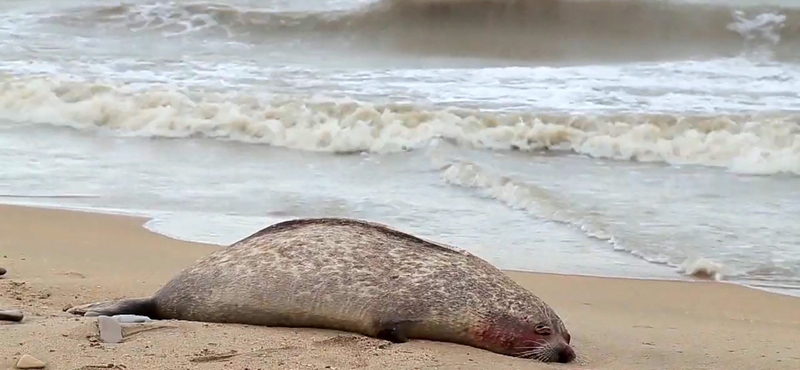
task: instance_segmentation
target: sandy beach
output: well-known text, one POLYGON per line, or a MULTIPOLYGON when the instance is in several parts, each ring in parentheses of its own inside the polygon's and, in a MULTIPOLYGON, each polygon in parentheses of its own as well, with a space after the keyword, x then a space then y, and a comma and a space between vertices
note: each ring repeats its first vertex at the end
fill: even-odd
POLYGON ((354 334, 314 329, 272 328, 170 321, 158 322, 131 329, 123 344, 101 344, 96 338, 96 319, 71 316, 63 312, 64 307, 103 299, 149 295, 181 269, 220 246, 183 242, 152 233, 141 226, 146 220, 133 217, 0 205, 0 266, 9 270, 0 280, 0 308, 19 308, 27 315, 21 323, 0 323, 0 369, 12 369, 20 356, 27 354, 47 362, 47 369, 233 369, 562 369, 767 369, 800 369, 800 299, 723 283, 650 281, 508 272, 514 279, 547 301, 561 314, 569 328, 580 360, 568 365, 549 365, 508 357, 461 345, 416 340, 398 345, 354 334))

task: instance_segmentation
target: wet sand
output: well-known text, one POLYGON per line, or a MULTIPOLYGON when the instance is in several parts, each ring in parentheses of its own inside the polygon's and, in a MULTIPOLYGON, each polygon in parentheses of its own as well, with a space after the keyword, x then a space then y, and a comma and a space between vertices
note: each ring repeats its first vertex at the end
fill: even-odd
POLYGON ((135 328, 122 344, 106 344, 96 341, 96 319, 71 316, 62 311, 64 307, 104 299, 149 295, 174 274, 220 246, 183 242, 152 233, 140 226, 147 220, 124 216, 0 205, 0 265, 9 271, 0 280, 0 308, 21 308, 27 317, 20 323, 0 322, 0 369, 12 368, 20 356, 28 354, 47 362, 47 369, 92 369, 100 367, 123 369, 483 369, 672 369, 800 369, 800 299, 724 283, 658 281, 508 272, 517 281, 547 301, 565 318, 580 357, 577 363, 549 365, 508 357, 461 345, 417 340, 398 345, 349 333, 317 329, 274 328, 172 321, 158 322, 135 328))

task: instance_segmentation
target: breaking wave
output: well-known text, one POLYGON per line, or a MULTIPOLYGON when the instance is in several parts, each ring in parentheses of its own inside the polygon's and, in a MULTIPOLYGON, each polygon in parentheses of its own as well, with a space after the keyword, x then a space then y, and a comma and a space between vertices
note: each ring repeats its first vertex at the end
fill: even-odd
POLYGON ((620 240, 612 233, 610 225, 605 222, 603 214, 597 211, 591 212, 569 199, 569 194, 553 191, 533 183, 518 180, 508 176, 501 176, 485 169, 474 162, 456 159, 438 159, 441 178, 450 185, 476 190, 482 195, 496 200, 513 209, 522 210, 543 221, 560 223, 579 230, 587 237, 608 243, 616 251, 625 252, 651 263, 680 268, 680 264, 672 262, 676 257, 675 252, 661 249, 649 252, 647 243, 626 242, 620 240))
POLYGON ((716 256, 726 259, 724 263, 691 253, 679 248, 673 248, 637 237, 640 232, 635 224, 627 226, 607 214, 594 203, 589 207, 570 198, 570 194, 562 189, 555 191, 539 185, 496 173, 470 161, 447 157, 435 159, 441 178, 448 184, 477 191, 480 195, 499 201, 510 208, 523 211, 540 220, 556 222, 581 230, 587 237, 608 243, 615 251, 624 252, 654 264, 669 266, 682 275, 705 280, 742 282, 754 286, 769 288, 798 289, 800 285, 797 270, 789 260, 779 266, 774 263, 750 260, 745 256, 716 256), (625 236, 620 238, 615 233, 625 236))
POLYGON ((787 60, 800 58, 800 9, 767 7, 693 4, 673 1, 597 0, 381 0, 356 9, 305 11, 285 11, 272 9, 236 7, 220 3, 190 3, 162 2, 91 7, 58 12, 45 18, 64 24, 81 27, 103 27, 138 33, 156 32, 166 37, 214 33, 223 38, 235 38, 258 43, 284 38, 319 37, 331 41, 337 38, 357 41, 367 47, 414 53, 548 61, 587 60, 641 60, 719 57, 730 57, 767 49, 771 57, 787 60))
POLYGON ((377 104, 348 100, 271 96, 179 90, 170 87, 139 89, 126 85, 47 76, 29 76, 0 79, 0 117, 11 121, 61 125, 82 129, 105 129, 124 135, 174 138, 203 137, 263 144, 302 150, 341 153, 363 152, 392 153, 427 147, 432 140, 441 139, 469 148, 496 150, 543 151, 569 151, 593 157, 621 160, 722 167, 738 173, 755 174, 800 173, 800 113, 770 113, 727 115, 697 115, 622 113, 616 115, 514 112, 488 112, 472 109, 441 108, 406 104, 377 104))

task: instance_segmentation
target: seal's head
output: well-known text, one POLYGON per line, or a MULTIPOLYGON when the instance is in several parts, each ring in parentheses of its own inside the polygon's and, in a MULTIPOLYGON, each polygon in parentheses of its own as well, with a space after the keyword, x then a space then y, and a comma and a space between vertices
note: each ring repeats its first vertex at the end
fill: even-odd
POLYGON ((548 310, 547 314, 519 315, 502 314, 486 319, 483 324, 473 332, 478 345, 491 350, 513 356, 538 360, 544 362, 554 362, 567 363, 573 361, 576 357, 576 353, 570 344, 571 336, 559 317, 552 310, 548 310))

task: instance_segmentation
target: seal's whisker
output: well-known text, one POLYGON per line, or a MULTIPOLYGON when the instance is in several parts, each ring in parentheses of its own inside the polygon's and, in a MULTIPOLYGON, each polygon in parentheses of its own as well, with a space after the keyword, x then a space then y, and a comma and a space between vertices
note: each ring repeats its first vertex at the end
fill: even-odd
POLYGON ((556 350, 554 346, 550 343, 546 343, 542 348, 542 354, 545 359, 557 359, 558 355, 556 350))
POLYGON ((542 339, 538 339, 534 341, 532 340, 526 340, 521 343, 523 344, 534 344, 532 345, 538 346, 546 343, 546 340, 542 339))
POLYGON ((520 357, 525 358, 530 358, 540 360, 545 357, 541 351, 530 351, 520 354, 520 357))
POLYGON ((526 351, 519 353, 519 356, 522 357, 529 357, 529 356, 538 354, 541 352, 538 350, 533 350, 529 351, 526 351))
POLYGON ((541 355, 546 352, 547 348, 546 346, 539 346, 537 347, 533 347, 529 350, 523 351, 518 354, 522 357, 531 357, 531 356, 535 357, 541 355))
POLYGON ((542 351, 542 347, 529 347, 529 349, 527 349, 521 352, 521 353, 525 353, 540 352, 542 351))

